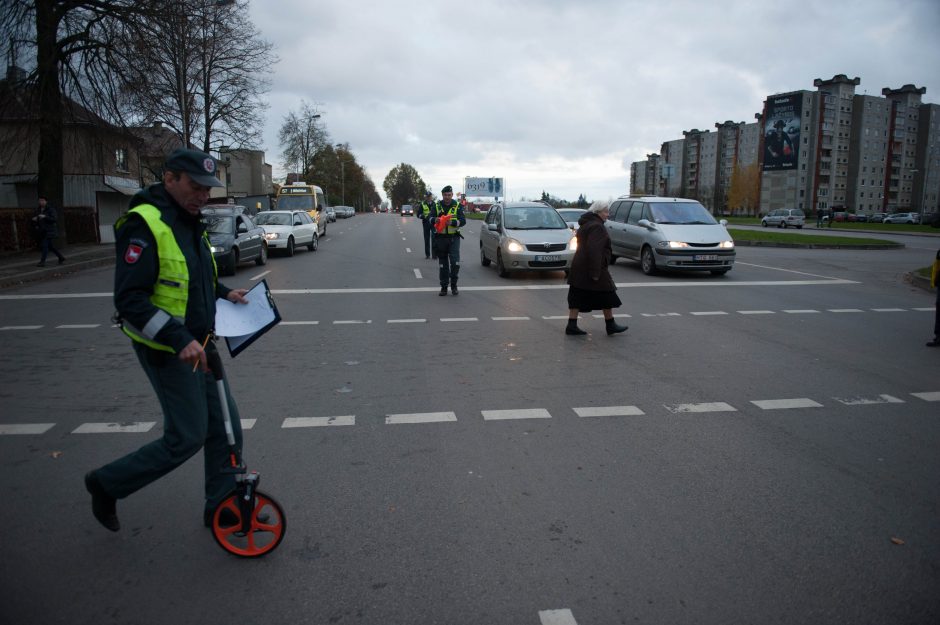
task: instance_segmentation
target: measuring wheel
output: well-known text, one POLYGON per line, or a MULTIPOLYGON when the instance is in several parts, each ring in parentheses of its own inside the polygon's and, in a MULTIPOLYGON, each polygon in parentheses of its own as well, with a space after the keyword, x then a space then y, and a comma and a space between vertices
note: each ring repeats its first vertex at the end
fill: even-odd
POLYGON ((211 529, 215 539, 222 548, 236 556, 250 558, 261 557, 275 550, 283 538, 286 531, 286 518, 280 505, 271 497, 260 491, 253 491, 253 501, 245 501, 243 493, 235 490, 218 504, 213 512, 211 529))

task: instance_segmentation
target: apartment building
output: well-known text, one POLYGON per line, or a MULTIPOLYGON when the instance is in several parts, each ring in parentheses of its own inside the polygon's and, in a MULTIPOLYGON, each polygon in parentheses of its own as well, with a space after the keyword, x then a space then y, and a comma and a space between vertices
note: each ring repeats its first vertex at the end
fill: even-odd
POLYGON ((685 144, 684 138, 665 142, 661 145, 660 158, 663 182, 661 195, 668 197, 674 197, 681 196, 682 188, 682 173, 684 164, 685 144))
POLYGON ((921 104, 919 112, 919 126, 917 139, 916 170, 913 189, 912 208, 923 213, 935 213, 940 212, 940 104, 921 104))
POLYGON ((898 89, 885 88, 881 91, 891 105, 891 115, 889 116, 887 169, 886 176, 887 195, 885 205, 886 212, 895 212, 903 208, 908 209, 915 205, 913 201, 914 177, 919 168, 916 161, 917 143, 921 97, 926 91, 925 87, 918 88, 910 83, 898 89))
POLYGON ((850 156, 847 193, 848 205, 858 212, 870 213, 883 211, 885 200, 886 164, 888 160, 889 122, 892 107, 887 99, 875 96, 863 95, 855 95, 853 102, 853 117, 852 128, 856 129, 851 138, 849 152, 850 156))
POLYGON ((647 169, 647 161, 637 161, 630 164, 630 171, 631 171, 629 192, 632 194, 650 194, 646 187, 647 169))

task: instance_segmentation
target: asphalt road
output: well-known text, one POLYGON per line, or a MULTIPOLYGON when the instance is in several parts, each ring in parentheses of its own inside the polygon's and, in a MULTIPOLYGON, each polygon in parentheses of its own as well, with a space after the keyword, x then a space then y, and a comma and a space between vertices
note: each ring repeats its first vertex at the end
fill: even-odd
POLYGON ((566 289, 560 273, 501 278, 477 261, 478 221, 467 227, 459 296, 437 297, 436 262, 424 259, 419 222, 381 213, 331 223, 318 251, 241 268, 229 286, 249 286, 263 276, 274 290, 284 322, 226 366, 246 428, 246 458, 288 514, 288 533, 279 550, 258 561, 240 560, 220 550, 201 523, 201 460, 197 459, 120 503, 121 533, 111 534, 95 523, 82 482, 84 472, 154 439, 162 428, 158 406, 124 336, 110 325, 112 269, 104 268, 0 293, 2 506, 0 510, 0 623, 276 623, 605 625, 619 623, 934 623, 940 620, 940 376, 940 352, 923 347, 932 331, 934 296, 903 281, 904 272, 930 263, 938 240, 923 238, 903 249, 871 251, 739 248, 736 268, 725 277, 689 274, 648 277, 623 259, 612 268, 629 332, 608 338, 598 317, 582 319, 588 337, 565 337, 566 289))

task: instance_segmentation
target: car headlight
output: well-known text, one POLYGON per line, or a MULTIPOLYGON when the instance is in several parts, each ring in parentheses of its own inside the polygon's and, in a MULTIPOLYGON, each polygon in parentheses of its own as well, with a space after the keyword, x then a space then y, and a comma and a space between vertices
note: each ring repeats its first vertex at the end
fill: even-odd
POLYGON ((279 238, 279 233, 275 233, 271 232, 273 233, 265 233, 263 237, 267 240, 275 240, 279 238))
POLYGON ((568 250, 571 251, 576 251, 578 246, 577 239, 576 237, 572 237, 569 242, 568 245, 568 250))
POLYGON ((728 240, 720 242, 719 247, 725 249, 733 249, 734 247, 734 242, 731 240, 728 240))
POLYGON ((517 253, 524 250, 524 246, 517 241, 513 239, 509 239, 507 243, 507 250, 511 252, 517 253))
POLYGON ((689 247, 688 243, 679 241, 661 241, 657 243, 657 247, 674 249, 679 248, 685 248, 689 247))
POLYGON ((214 253, 218 253, 224 251, 224 248, 216 246, 211 246, 211 252, 214 253))

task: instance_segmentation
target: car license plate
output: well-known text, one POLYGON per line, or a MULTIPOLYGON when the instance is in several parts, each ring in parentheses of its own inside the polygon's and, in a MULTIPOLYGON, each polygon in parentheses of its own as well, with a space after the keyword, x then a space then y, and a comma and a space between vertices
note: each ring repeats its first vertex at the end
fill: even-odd
POLYGON ((695 255, 694 258, 695 261, 713 261, 718 260, 718 255, 695 255))
POLYGON ((535 257, 535 262, 557 262, 562 260, 562 257, 558 255, 540 255, 535 257))

